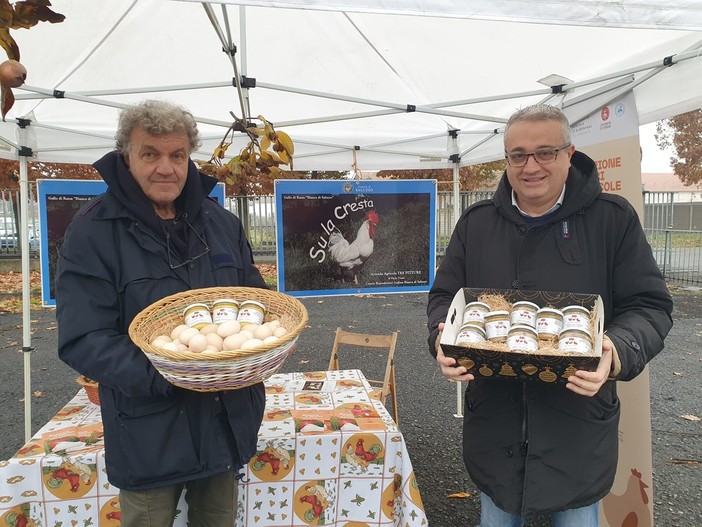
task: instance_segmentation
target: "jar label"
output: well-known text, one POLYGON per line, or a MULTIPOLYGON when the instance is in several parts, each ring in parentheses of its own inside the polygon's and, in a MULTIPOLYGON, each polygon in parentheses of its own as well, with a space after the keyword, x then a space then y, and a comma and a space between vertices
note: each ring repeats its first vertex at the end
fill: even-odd
POLYGON ((263 308, 256 303, 246 302, 242 302, 237 318, 238 322, 242 325, 250 324, 259 325, 263 323, 265 313, 263 308))
POLYGON ((564 314, 563 321, 563 330, 570 329, 578 329, 588 331, 590 322, 589 317, 582 313, 574 312, 564 314))
POLYGON ((467 308, 464 312, 463 319, 463 324, 470 322, 484 322, 484 315, 485 311, 480 309, 474 308, 467 308))
POLYGON ((516 308, 512 310, 511 317, 511 323, 514 325, 521 324, 525 324, 535 328, 536 319, 536 315, 535 311, 525 308, 516 308))
POLYGON ((559 338, 558 348, 560 351, 577 353, 588 354, 592 352, 592 347, 590 342, 587 338, 574 336, 566 336, 560 339, 559 338))
POLYGON ((460 330, 456 338, 455 344, 459 345, 462 343, 476 343, 485 341, 485 337, 481 333, 477 327, 468 327, 460 330))
POLYGON ((498 320, 485 321, 485 329, 487 340, 495 340, 504 341, 508 333, 510 326, 509 320, 498 319, 498 320))
POLYGON ((184 311, 184 322, 187 326, 199 329, 213 322, 209 308, 203 304, 196 304, 187 307, 184 311))
POLYGON ((228 320, 232 320, 236 321, 239 313, 239 307, 238 303, 222 301, 221 302, 213 301, 212 318, 213 323, 218 324, 228 320))
POLYGON ((515 351, 534 352, 538 351, 538 342, 535 338, 528 336, 524 334, 516 334, 508 336, 507 341, 508 347, 510 351, 515 351))
POLYGON ((539 335, 543 334, 551 336, 559 335, 563 325, 562 319, 546 316, 542 316, 537 319, 536 324, 536 330, 539 335))

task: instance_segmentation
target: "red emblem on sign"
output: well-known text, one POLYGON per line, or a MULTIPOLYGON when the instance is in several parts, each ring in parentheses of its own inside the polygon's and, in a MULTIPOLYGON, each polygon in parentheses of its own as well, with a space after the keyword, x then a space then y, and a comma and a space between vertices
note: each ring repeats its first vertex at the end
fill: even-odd
POLYGON ((609 119, 610 115, 610 111, 608 107, 609 106, 606 106, 602 108, 601 113, 601 118, 603 121, 607 121, 609 119))

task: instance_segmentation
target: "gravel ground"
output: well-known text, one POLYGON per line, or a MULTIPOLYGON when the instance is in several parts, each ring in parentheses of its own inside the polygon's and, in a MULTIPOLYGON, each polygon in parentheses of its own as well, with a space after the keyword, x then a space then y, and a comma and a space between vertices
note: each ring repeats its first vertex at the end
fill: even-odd
MULTIPOLYGON (((425 294, 313 298, 303 300, 310 314, 309 328, 299 337, 297 352, 284 364, 283 371, 306 371, 326 369, 336 326, 361 332, 376 333, 400 332, 396 361, 400 423, 417 476, 430 525, 434 527, 471 526, 478 523, 479 499, 461 461, 461 419, 456 417, 456 387, 442 377, 427 350, 426 339, 425 294), (450 498, 455 493, 468 493, 467 498, 450 498)), ((699 345, 702 328, 702 291, 675 290, 675 325, 666 342, 666 350, 650 364, 654 481, 654 512, 656 524, 664 527, 702 527, 702 422, 685 420, 682 415, 702 416, 699 381, 702 376, 702 352, 699 345)), ((53 309, 31 312, 32 345, 36 350, 31 354, 32 400, 32 433, 49 420, 77 391, 76 374, 56 358, 56 327, 53 309)), ((22 319, 20 314, 0 314, 0 396, 4 402, 0 426, 5 432, 0 440, 0 459, 9 459, 24 442, 22 319)), ((379 362, 368 359, 348 366, 361 368, 368 378, 381 378, 379 362)), ((548 524, 538 519, 530 525, 541 527, 548 524)))

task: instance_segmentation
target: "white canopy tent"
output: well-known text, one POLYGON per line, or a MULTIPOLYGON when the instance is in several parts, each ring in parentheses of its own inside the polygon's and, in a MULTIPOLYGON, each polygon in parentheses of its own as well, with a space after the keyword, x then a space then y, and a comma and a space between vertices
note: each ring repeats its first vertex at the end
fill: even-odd
MULTIPOLYGON (((502 0, 466 2, 462 0, 275 0, 221 0, 221 4, 166 0, 112 0, 108 2, 54 0, 52 8, 67 18, 60 24, 41 23, 31 29, 12 31, 28 73, 27 85, 15 90, 16 101, 5 122, 0 123, 0 156, 21 160, 22 204, 27 200, 26 160, 92 162, 112 148, 117 112, 123 105, 148 98, 164 98, 189 108, 197 118, 204 141, 195 158, 208 159, 232 121, 229 112, 254 118, 259 114, 290 134, 295 144, 295 170, 358 170, 453 167, 496 159, 502 157, 502 127, 515 108, 543 100, 563 107, 573 123, 633 90, 641 125, 702 106, 702 3, 692 0, 544 1, 502 0), (232 82, 243 80, 248 87, 238 93, 232 82)), ((25 321, 24 349, 29 351, 29 251, 23 250, 25 321)), ((247 140, 241 135, 227 153, 234 155, 247 140)), ((25 362, 26 406, 30 402, 28 366, 25 362)), ((22 233, 27 223, 26 211, 21 215, 22 233)))
MULTIPOLYGON (((253 118, 260 114, 291 135, 296 145, 295 169, 348 170, 355 164, 360 169, 445 167, 453 149, 447 140, 449 130, 457 130, 462 165, 500 158, 502 150, 499 133, 508 115, 521 106, 543 100, 569 108, 577 101, 590 100, 572 121, 630 90, 634 90, 642 124, 702 106, 702 3, 690 1, 621 1, 615 2, 505 1, 485 2, 397 0, 389 1, 226 0, 240 6, 209 4, 224 41, 230 39, 237 51, 233 56, 240 74, 256 81, 256 88, 245 90, 253 118), (567 78, 562 94, 536 82, 552 74, 567 78)), ((235 70, 201 2, 158 0, 116 0, 98 3, 81 0, 55 0, 53 8, 67 17, 62 24, 41 23, 29 30, 13 31, 28 71, 27 85, 15 91, 17 102, 0 129, 0 141, 11 149, 0 156, 15 157, 18 144, 14 117, 31 114, 32 154, 39 160, 92 162, 112 146, 117 111, 122 105, 149 97, 166 98, 185 105, 197 116, 206 140, 198 157, 208 158, 231 122, 230 110, 243 117, 238 97, 231 83, 235 70)))

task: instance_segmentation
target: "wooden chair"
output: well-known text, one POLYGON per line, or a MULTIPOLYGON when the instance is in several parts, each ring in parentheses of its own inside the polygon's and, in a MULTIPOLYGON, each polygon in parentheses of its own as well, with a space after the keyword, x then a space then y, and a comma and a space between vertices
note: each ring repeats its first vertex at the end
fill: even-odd
POLYGON ((383 380, 368 380, 372 387, 381 389, 380 401, 385 405, 388 395, 392 400, 392 413, 395 423, 399 423, 398 416, 394 361, 394 356, 398 334, 397 332, 385 335, 357 333, 344 331, 339 327, 336 331, 329 364, 328 370, 339 370, 339 353, 341 348, 352 347, 387 349, 387 355, 384 376, 383 380))

